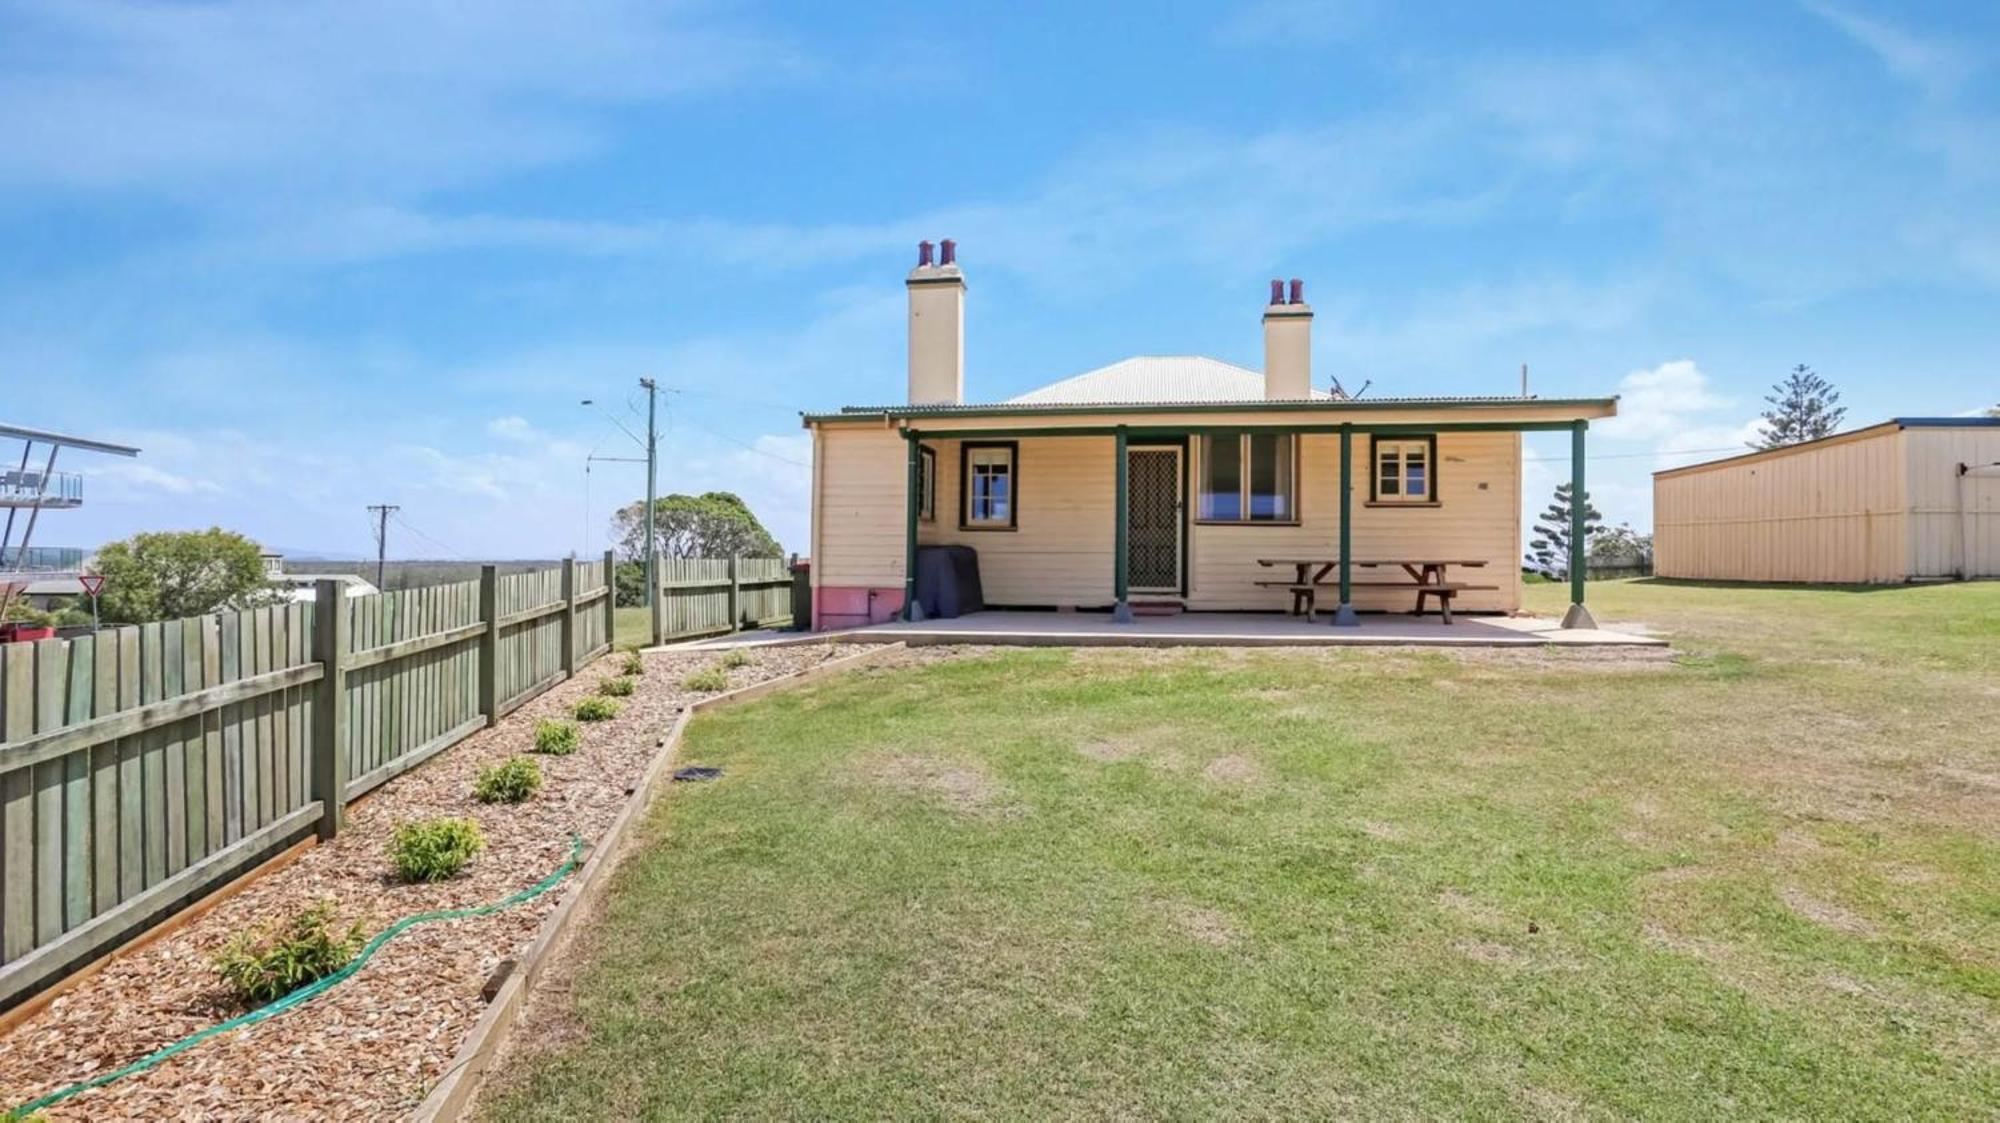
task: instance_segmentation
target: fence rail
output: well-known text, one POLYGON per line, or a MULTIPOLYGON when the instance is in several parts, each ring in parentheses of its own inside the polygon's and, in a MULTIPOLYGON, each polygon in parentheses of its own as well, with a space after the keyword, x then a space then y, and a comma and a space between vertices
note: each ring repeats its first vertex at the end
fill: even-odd
POLYGON ((0 1010, 17 1004, 186 903, 221 886, 316 830, 323 839, 339 832, 345 804, 487 725, 610 649, 612 629, 611 557, 503 577, 487 565, 478 580, 349 598, 342 582, 320 582, 317 601, 108 630, 89 636, 0 646, 0 1010))
POLYGON ((658 587, 653 603, 652 634, 655 643, 754 628, 791 624, 794 620, 791 565, 783 558, 729 558, 719 559, 659 558, 656 564, 658 587))

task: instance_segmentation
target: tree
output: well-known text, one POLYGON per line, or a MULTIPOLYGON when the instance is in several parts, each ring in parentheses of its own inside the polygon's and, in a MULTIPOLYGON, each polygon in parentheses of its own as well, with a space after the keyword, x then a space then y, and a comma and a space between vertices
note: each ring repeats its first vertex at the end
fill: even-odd
MULTIPOLYGON (((655 502, 655 543, 662 556, 672 558, 782 557, 782 549, 738 495, 720 491, 694 496, 674 493, 655 502)), ((642 559, 645 553, 644 500, 622 507, 613 515, 613 530, 620 554, 627 559, 642 559)))
POLYGON ((1653 552, 1651 535, 1639 533, 1628 524, 1622 523, 1616 527, 1602 529, 1590 538, 1587 549, 1587 560, 1593 568, 1600 567, 1650 570, 1653 552))
POLYGON ((99 549, 89 568, 106 579, 99 608, 106 623, 139 623, 196 616, 215 611, 250 607, 260 603, 269 592, 258 545, 244 536, 217 528, 204 531, 142 533, 99 549))
POLYGON ((644 565, 641 561, 618 560, 614 568, 614 588, 615 604, 620 607, 640 606, 646 604, 646 597, 644 565))
POLYGON ((1762 449, 1779 448, 1827 436, 1833 432, 1845 415, 1845 408, 1837 405, 1841 395, 1803 363, 1793 368, 1785 380, 1775 384, 1765 399, 1773 408, 1764 412, 1765 429, 1751 447, 1762 449))
MULTIPOLYGON (((1565 482, 1555 488, 1553 500, 1540 517, 1535 527, 1538 537, 1530 541, 1530 556, 1541 571, 1557 576, 1568 576, 1573 507, 1571 483, 1565 482)), ((1601 514, 1589 503, 1587 490, 1583 495, 1586 547, 1592 537, 1601 530, 1601 514)))

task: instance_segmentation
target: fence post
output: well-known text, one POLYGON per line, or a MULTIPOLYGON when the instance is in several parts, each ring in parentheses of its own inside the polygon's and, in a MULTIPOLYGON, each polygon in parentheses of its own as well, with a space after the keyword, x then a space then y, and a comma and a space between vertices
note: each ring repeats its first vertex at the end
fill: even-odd
POLYGON ((498 724, 498 649, 499 627, 497 565, 481 565, 480 588, 479 592, 481 618, 485 625, 480 641, 479 704, 489 727, 498 724))
POLYGON ((577 655, 575 640, 576 596, 576 560, 573 555, 563 559, 561 585, 565 609, 562 616, 561 639, 563 654, 563 670, 566 678, 573 677, 576 669, 577 655))
POLYGON ((322 807, 316 835, 323 841, 335 837, 343 827, 348 766, 348 732, 345 681, 348 640, 348 611, 344 582, 324 578, 315 584, 314 656, 323 668, 314 699, 311 748, 313 790, 322 807))
POLYGON ((664 621, 664 609, 666 582, 658 551, 654 550, 651 555, 651 561, 647 568, 647 572, 653 575, 654 586, 649 592, 648 600, 650 604, 652 645, 661 645, 665 640, 664 621))
POLYGON ((616 581, 615 554, 613 550, 606 550, 603 555, 603 571, 606 593, 603 603, 605 644, 608 649, 616 649, 616 581))
POLYGON ((728 611, 732 632, 741 629, 743 625, 741 610, 741 587, 738 557, 733 554, 728 559, 729 590, 728 597, 728 611))

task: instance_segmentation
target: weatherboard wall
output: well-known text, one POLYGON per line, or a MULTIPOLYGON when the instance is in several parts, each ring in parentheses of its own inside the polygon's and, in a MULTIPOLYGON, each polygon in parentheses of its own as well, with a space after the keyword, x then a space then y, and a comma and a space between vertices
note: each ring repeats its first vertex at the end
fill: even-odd
MULTIPOLYGON (((927 439, 922 444, 936 453, 936 518, 918 523, 919 544, 967 544, 978 551, 985 597, 991 605, 1103 607, 1114 599, 1115 441, 1109 435, 1001 437, 1017 445, 1018 513, 1014 529, 968 529, 961 526, 961 439, 927 439)), ((1438 437, 1439 505, 1370 505, 1370 441, 1364 433, 1353 440, 1353 537, 1356 557, 1485 561, 1484 568, 1452 570, 1451 580, 1497 587, 1462 594, 1455 606, 1466 611, 1513 611, 1519 608, 1520 435, 1512 432, 1442 432, 1438 437)), ((900 605, 905 539, 907 448, 900 432, 877 423, 816 426, 813 580, 819 627, 839 627, 885 619, 900 605)), ((1300 520, 1294 525, 1189 525, 1186 544, 1187 606, 1199 610, 1285 610, 1290 594, 1254 582, 1289 577, 1292 570, 1258 566, 1258 557, 1335 557, 1339 532, 1338 435, 1310 434, 1300 437, 1300 520)), ((1355 603, 1365 610, 1404 611, 1414 604, 1413 590, 1358 588, 1355 603)), ((1355 570, 1357 581, 1404 579, 1401 569, 1355 570)), ((1188 480, 1199 479, 1199 463, 1190 459, 1188 480)), ((1187 455, 1198 459, 1200 441, 1190 440, 1187 455)), ((1320 599, 1329 606, 1337 599, 1330 588, 1320 599)))

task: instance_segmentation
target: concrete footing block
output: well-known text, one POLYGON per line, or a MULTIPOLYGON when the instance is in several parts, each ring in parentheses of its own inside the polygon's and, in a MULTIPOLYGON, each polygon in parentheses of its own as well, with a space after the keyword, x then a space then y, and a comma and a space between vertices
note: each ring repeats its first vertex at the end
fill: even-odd
POLYGON ((1567 610, 1560 626, 1566 630, 1595 630, 1598 626, 1592 614, 1583 603, 1572 603, 1567 610))

